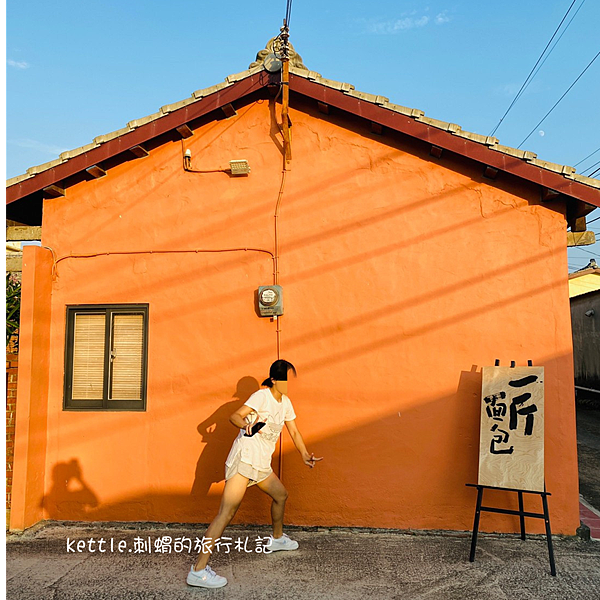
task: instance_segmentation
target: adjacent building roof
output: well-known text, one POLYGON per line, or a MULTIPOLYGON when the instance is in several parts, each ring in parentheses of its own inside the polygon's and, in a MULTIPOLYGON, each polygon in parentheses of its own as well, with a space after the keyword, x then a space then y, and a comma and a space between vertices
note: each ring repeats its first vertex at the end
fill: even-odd
POLYGON ((569 275, 570 278, 576 277, 587 274, 589 272, 598 273, 596 274, 600 275, 600 267, 597 263, 595 259, 590 259, 589 264, 584 267, 574 272, 569 275))
POLYGON ((594 292, 600 291, 600 266, 597 264, 595 259, 591 259, 588 265, 574 272, 569 274, 569 296, 572 298, 594 292))
MULTIPOLYGON (((575 168, 538 159, 536 154, 502 145, 497 138, 462 130, 459 125, 427 117, 422 110, 402 106, 391 102, 385 97, 358 91, 351 84, 327 79, 305 67, 300 57, 292 48, 290 55, 290 97, 292 105, 296 94, 315 100, 323 113, 338 109, 358 116, 374 124, 382 132, 387 128, 431 144, 433 156, 440 157, 443 152, 451 152, 479 162, 484 166, 486 176, 494 179, 499 172, 507 172, 541 186, 543 200, 551 200, 563 196, 576 202, 572 215, 581 216, 600 206, 600 180, 576 174, 575 168)), ((83 177, 91 178, 115 163, 113 159, 118 156, 145 153, 144 145, 165 134, 187 136, 186 125, 262 89, 280 85, 280 72, 269 72, 265 67, 265 59, 273 61, 273 39, 246 71, 228 76, 222 83, 196 91, 188 98, 162 107, 151 115, 131 121, 121 129, 95 138, 91 143, 61 154, 57 159, 28 169, 26 173, 7 180, 7 216, 31 224, 41 223, 41 199, 57 192, 83 177)))

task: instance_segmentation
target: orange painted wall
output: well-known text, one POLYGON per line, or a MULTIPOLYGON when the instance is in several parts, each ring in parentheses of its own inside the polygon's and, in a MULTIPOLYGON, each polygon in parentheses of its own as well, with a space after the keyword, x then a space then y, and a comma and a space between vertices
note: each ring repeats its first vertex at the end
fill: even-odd
MULTIPOLYGON (((369 134, 368 123, 321 114, 296 102, 292 107, 293 157, 280 213, 280 281, 284 289, 285 315, 281 320, 281 356, 295 363, 300 377, 290 382, 290 393, 308 449, 325 458, 313 471, 303 466, 286 432, 283 443, 283 481, 290 491, 285 520, 290 524, 464 530, 471 529, 476 493, 464 485, 477 479, 481 368, 499 359, 546 366, 546 468, 553 532, 573 535, 579 523, 573 376, 564 214, 539 204, 537 191, 506 175, 493 182, 482 178, 480 167, 457 159, 432 159, 426 148, 396 137, 369 134)), ((108 256, 60 261, 52 290, 44 517, 54 519, 167 521, 201 523, 211 521, 218 507, 225 459, 236 431, 226 419, 263 380, 276 354, 276 324, 254 314, 254 293, 259 285, 272 283, 272 263, 267 254, 243 253, 108 256), (149 302, 148 408, 146 412, 68 412, 62 410, 66 304, 149 302)), ((166 143, 143 158, 110 169, 107 177, 69 187, 66 197, 44 201, 43 242, 59 256, 121 251, 250 247, 274 250, 273 215, 281 178, 281 155, 267 100, 241 107, 235 117, 204 125, 186 142, 195 169, 226 168, 230 159, 247 158, 253 170, 249 178, 183 172, 181 142, 166 143)), ((268 500, 256 489, 250 489, 235 520, 239 522, 269 523, 268 500)), ((487 514, 482 517, 481 530, 517 531, 517 518, 487 514)), ((516 509, 516 498, 497 496, 499 504, 516 509)), ((543 522, 529 524, 529 529, 542 532, 543 522)))
POLYGON ((11 510, 9 518, 10 529, 21 530, 34 524, 44 518, 43 503, 45 492, 45 471, 47 456, 49 392, 51 309, 51 282, 52 257, 50 251, 34 246, 26 246, 23 250, 19 339, 19 376, 15 417, 15 429, 11 510))

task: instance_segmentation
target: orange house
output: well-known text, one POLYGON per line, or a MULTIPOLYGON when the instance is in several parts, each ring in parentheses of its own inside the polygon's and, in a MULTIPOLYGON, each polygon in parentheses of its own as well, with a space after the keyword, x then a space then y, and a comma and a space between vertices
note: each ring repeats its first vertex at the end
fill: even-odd
MULTIPOLYGON (((585 215, 600 204, 600 181, 577 175, 572 168, 539 160, 532 153, 501 146, 495 138, 478 135, 309 71, 292 51, 289 82, 291 161, 283 160, 281 73, 266 49, 250 69, 75 150, 8 182, 7 218, 42 227, 42 246, 25 247, 11 526, 19 531, 41 520, 209 522, 216 513, 223 484, 225 459, 236 432, 227 417, 255 391, 278 355, 296 364, 299 377, 290 382, 290 393, 307 447, 325 459, 312 471, 304 466, 285 432, 273 464, 290 492, 285 522, 300 525, 470 530, 476 494, 464 484, 477 482, 482 368, 496 360, 545 366, 545 465, 553 532, 572 536, 579 525, 573 362, 569 304, 566 229, 585 230, 585 215), (257 289, 277 282, 283 289, 284 313, 277 319, 259 316, 257 289), (251 173, 237 177, 233 160, 246 160, 251 173)), ((238 513, 236 522, 268 523, 268 499, 251 488, 238 513)), ((482 517, 482 531, 519 531, 518 517, 490 514, 482 517)), ((499 492, 489 501, 516 509, 516 500, 499 492)), ((540 510, 537 497, 525 506, 540 510)), ((527 527, 542 532, 543 521, 527 527)))

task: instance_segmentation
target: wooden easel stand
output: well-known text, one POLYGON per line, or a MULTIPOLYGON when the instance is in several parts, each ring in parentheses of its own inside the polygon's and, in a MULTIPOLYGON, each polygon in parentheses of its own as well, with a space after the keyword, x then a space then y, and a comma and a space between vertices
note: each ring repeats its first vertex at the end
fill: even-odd
POLYGON ((516 515, 520 517, 521 540, 526 540, 525 521, 525 517, 544 519, 548 546, 551 575, 556 577, 556 571, 552 541, 547 498, 551 494, 545 491, 541 492, 537 491, 523 490, 475 484, 465 484, 469 487, 476 487, 478 491, 470 555, 469 561, 474 563, 480 517, 481 511, 505 514, 516 515), (519 511, 508 509, 482 506, 483 494, 483 489, 492 489, 518 493, 519 511), (524 493, 533 494, 539 494, 542 500, 543 514, 524 511, 523 496, 524 493))

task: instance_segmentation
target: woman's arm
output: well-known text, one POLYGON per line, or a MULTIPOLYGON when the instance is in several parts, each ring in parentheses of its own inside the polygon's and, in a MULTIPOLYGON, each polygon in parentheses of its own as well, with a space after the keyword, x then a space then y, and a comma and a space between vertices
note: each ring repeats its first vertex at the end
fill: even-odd
POLYGON ((313 453, 308 452, 301 434, 297 427, 295 420, 294 420, 284 422, 286 426, 294 444, 301 455, 303 460, 306 465, 312 468, 315 466, 316 461, 322 460, 322 458, 316 458, 313 453))
POLYGON ((250 430, 259 417, 257 412, 257 417, 254 423, 249 424, 245 421, 245 417, 255 410, 247 405, 243 405, 229 417, 230 422, 236 427, 240 429, 245 429, 246 433, 250 434, 252 432, 250 430))

